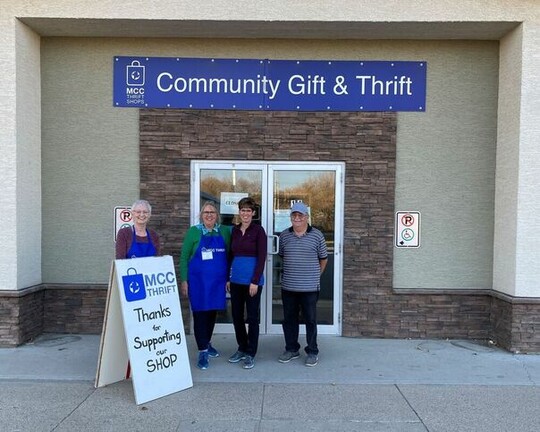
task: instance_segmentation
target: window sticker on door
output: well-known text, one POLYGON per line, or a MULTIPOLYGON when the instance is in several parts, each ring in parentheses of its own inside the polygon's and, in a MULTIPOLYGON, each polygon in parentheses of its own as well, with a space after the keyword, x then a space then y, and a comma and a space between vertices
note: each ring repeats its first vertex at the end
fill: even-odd
POLYGON ((287 229, 291 226, 290 213, 289 209, 283 210, 285 209, 276 209, 274 212, 274 222, 275 220, 274 232, 281 232, 287 229))

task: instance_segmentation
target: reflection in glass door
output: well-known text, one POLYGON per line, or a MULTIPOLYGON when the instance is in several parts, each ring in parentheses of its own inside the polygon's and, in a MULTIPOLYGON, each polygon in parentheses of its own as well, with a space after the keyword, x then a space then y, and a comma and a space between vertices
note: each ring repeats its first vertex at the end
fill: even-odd
MULTIPOLYGON (((262 224, 267 232, 266 219, 260 216, 268 213, 263 198, 267 194, 266 183, 266 167, 261 165, 251 165, 243 164, 239 167, 230 163, 194 163, 193 180, 191 191, 192 224, 198 223, 200 209, 205 202, 210 201, 216 204, 221 214, 221 224, 231 227, 239 222, 237 202, 243 197, 250 196, 260 205, 253 218, 253 223, 262 224)), ((216 332, 233 333, 231 305, 229 295, 227 294, 227 307, 225 311, 218 313, 216 328, 216 332)), ((266 308, 261 304, 261 324, 266 321, 266 308)))
MULTIPOLYGON (((277 236, 291 226, 290 217, 290 208, 296 202, 300 201, 307 205, 309 212, 309 224, 320 230, 324 235, 327 243, 328 253, 328 263, 326 269, 321 278, 321 288, 317 311, 319 333, 339 334, 340 288, 341 261, 336 244, 340 247, 342 223, 335 223, 342 220, 342 189, 340 184, 342 169, 342 165, 316 164, 274 164, 269 166, 269 178, 272 179, 269 189, 269 194, 272 198, 272 234, 277 236)), ((283 317, 281 298, 281 276, 282 266, 281 259, 278 255, 274 255, 272 270, 272 274, 271 297, 271 322, 269 322, 269 332, 281 332, 281 324, 283 317)))
MULTIPOLYGON (((223 224, 230 226, 237 223, 238 215, 237 203, 243 196, 252 196, 261 207, 254 218, 254 223, 262 224, 269 237, 269 250, 265 273, 266 283, 261 300, 261 333, 281 333, 282 308, 281 301, 281 258, 277 255, 279 234, 290 227, 290 206, 297 201, 302 201, 309 207, 309 223, 323 232, 328 246, 329 260, 325 271, 321 278, 321 289, 317 312, 319 325, 318 329, 321 334, 340 334, 341 286, 341 260, 343 189, 342 185, 343 173, 343 164, 332 164, 297 162, 282 163, 202 162, 192 162, 191 212, 193 224, 198 222, 198 215, 201 205, 206 201, 214 201, 220 210, 223 224)), ((219 315, 215 332, 234 333, 230 309, 230 302, 227 302, 227 310, 219 315)))

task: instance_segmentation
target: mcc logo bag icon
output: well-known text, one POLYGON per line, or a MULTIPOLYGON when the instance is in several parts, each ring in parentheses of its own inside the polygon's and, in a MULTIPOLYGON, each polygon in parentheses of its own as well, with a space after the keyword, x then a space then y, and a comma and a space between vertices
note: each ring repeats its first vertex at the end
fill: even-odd
POLYGON ((145 83, 145 66, 142 66, 138 60, 133 60, 131 64, 126 67, 127 77, 126 81, 127 85, 132 86, 143 86, 145 83))
POLYGON ((130 302, 135 301, 142 300, 146 298, 146 293, 144 279, 142 274, 138 274, 136 269, 132 267, 127 269, 127 273, 122 279, 126 301, 130 302), (129 272, 132 271, 132 274, 129 272))

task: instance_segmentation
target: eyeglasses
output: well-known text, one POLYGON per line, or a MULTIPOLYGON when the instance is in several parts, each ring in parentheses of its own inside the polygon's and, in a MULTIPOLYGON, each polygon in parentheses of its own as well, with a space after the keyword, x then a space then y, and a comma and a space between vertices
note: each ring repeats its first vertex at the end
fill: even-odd
POLYGON ((291 219, 302 219, 306 218, 306 215, 298 213, 294 213, 292 214, 291 215, 291 219))
POLYGON ((203 211, 202 214, 205 215, 213 215, 217 213, 213 211, 212 211, 203 211))

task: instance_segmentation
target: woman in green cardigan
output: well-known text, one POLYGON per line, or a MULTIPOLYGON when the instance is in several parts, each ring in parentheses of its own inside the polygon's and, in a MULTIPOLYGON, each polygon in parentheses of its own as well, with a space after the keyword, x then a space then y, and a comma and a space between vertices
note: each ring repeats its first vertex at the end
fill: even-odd
POLYGON ((200 214, 200 223, 189 228, 184 238, 180 260, 181 293, 184 297, 188 296, 193 315, 194 333, 199 352, 197 366, 201 369, 207 369, 209 365, 208 357, 218 357, 219 353, 210 343, 215 325, 218 310, 226 309, 226 286, 228 279, 228 254, 230 242, 230 228, 220 225, 220 214, 214 202, 207 201, 202 207, 200 214))

